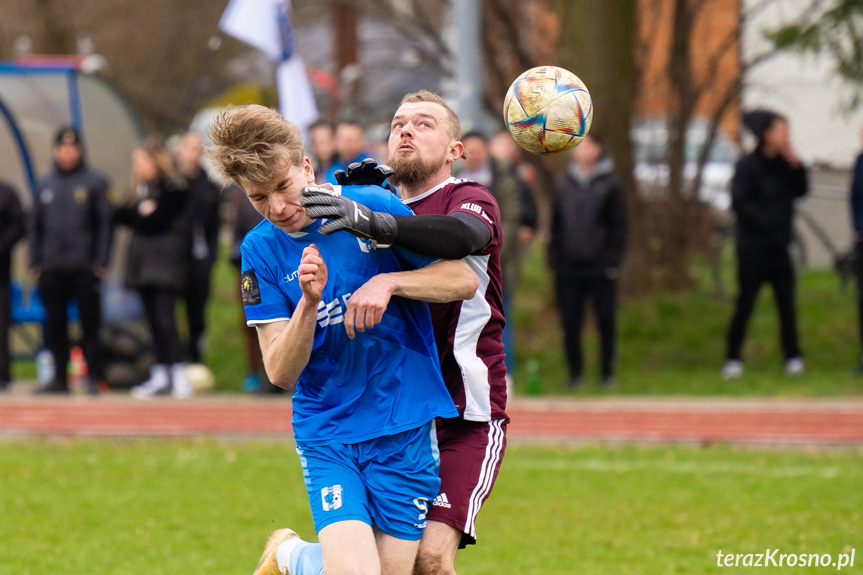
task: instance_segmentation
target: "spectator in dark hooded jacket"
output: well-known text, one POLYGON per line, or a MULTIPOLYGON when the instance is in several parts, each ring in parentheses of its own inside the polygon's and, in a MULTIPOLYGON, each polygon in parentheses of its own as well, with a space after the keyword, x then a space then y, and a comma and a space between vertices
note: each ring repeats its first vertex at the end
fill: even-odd
POLYGON ((592 133, 572 151, 573 161, 566 175, 557 182, 552 212, 552 226, 549 250, 549 263, 556 275, 557 300, 565 337, 565 349, 570 375, 569 385, 576 388, 581 382, 583 363, 581 344, 585 300, 592 299, 599 330, 601 348, 600 383, 609 386, 614 382, 614 366, 616 354, 616 319, 618 270, 624 255, 627 230, 625 192, 621 182, 612 171, 612 162, 600 138, 592 133))
MULTIPOLYGON (((857 283, 858 323, 861 341, 863 344, 863 152, 856 159, 851 188, 851 206, 855 244, 855 268, 857 283)), ((859 375, 863 374, 863 356, 862 354, 855 372, 859 375)), ((860 127, 861 144, 863 142, 863 123, 860 127)))
POLYGON ((805 370, 798 339, 795 308, 795 277, 788 248, 791 239, 795 200, 807 193, 807 170, 802 166, 791 144, 787 119, 773 111, 759 110, 745 114, 743 121, 759 140, 756 149, 738 160, 732 184, 732 207, 737 219, 736 244, 739 290, 734 313, 727 337, 727 353, 722 372, 725 379, 738 378, 743 372, 741 353, 746 327, 762 283, 770 283, 773 288, 780 318, 782 347, 785 359, 785 367, 787 375, 799 375, 805 370))
POLYGON ((11 322, 11 258, 13 247, 23 237, 25 230, 25 215, 15 189, 0 181, 0 391, 4 391, 11 380, 10 368, 11 364, 9 333, 11 322))
POLYGON ((208 176, 201 164, 204 152, 204 143, 202 137, 194 132, 186 132, 181 138, 175 152, 176 164, 187 184, 190 244, 190 256, 187 267, 187 275, 184 295, 189 332, 189 344, 188 357, 192 363, 202 363, 205 344, 206 322, 206 310, 210 295, 212 269, 217 258, 220 226, 220 203, 221 189, 208 176))

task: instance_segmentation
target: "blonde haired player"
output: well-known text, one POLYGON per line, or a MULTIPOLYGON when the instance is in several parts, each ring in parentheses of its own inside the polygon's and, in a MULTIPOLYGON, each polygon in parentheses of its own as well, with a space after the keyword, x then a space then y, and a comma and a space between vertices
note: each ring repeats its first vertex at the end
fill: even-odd
MULTIPOLYGON (((433 418, 458 415, 442 379, 427 305, 419 300, 445 302, 473 297, 479 281, 463 261, 435 261, 398 248, 386 249, 347 234, 323 235, 320 221, 312 220, 301 205, 301 190, 315 183, 310 160, 304 156, 298 129, 267 108, 249 105, 218 117, 210 133, 214 143, 209 153, 218 168, 244 188, 253 206, 267 219, 246 235, 242 245, 243 267, 242 294, 248 325, 256 325, 268 375, 273 383, 287 388, 297 382, 293 403, 293 429, 320 546, 300 540, 291 529, 278 529, 269 538, 255 574, 404 575, 411 573, 430 502, 439 491, 433 418)), ((410 216, 410 210, 382 187, 350 187, 327 192, 358 206, 361 201, 384 213, 410 216)))

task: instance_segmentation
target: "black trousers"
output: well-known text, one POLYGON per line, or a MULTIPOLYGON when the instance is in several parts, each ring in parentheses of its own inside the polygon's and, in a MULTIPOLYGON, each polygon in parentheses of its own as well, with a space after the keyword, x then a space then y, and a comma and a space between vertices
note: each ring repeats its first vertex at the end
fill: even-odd
POLYGON ((617 283, 616 279, 609 278, 603 271, 586 275, 558 273, 556 279, 556 289, 558 305, 564 334, 564 342, 565 352, 571 378, 581 378, 583 369, 583 357, 581 336, 584 320, 585 303, 588 297, 592 300, 600 338, 600 375, 602 379, 612 378, 616 356, 616 329, 617 283))
POLYGON ((11 375, 10 371, 11 367, 10 342, 9 336, 11 325, 11 305, 10 282, 0 280, 0 382, 11 382, 11 375))
POLYGON ((738 247, 737 251, 739 292, 733 317, 727 335, 727 360, 740 360, 747 325, 761 287, 766 282, 772 286, 777 307, 779 312, 781 345, 786 360, 801 355, 798 339, 795 306, 795 275, 787 248, 738 247))
POLYGON ((858 321, 858 327, 860 331, 861 345, 863 345, 863 241, 857 241, 855 244, 855 268, 857 284, 858 321))
POLYGON ((186 285, 185 298, 187 318, 189 329, 189 358, 194 364, 202 361, 203 338, 205 333, 206 309, 210 293, 212 262, 208 260, 191 260, 188 266, 188 275, 186 285))
POLYGON ((157 287, 148 287, 139 290, 144 307, 153 342, 156 363, 168 365, 183 362, 183 351, 177 328, 176 315, 176 302, 177 296, 174 290, 157 287))
POLYGON ((67 366, 70 348, 67 309, 68 301, 73 298, 78 305, 82 335, 82 349, 88 365, 88 373, 91 378, 97 380, 104 379, 103 359, 99 333, 101 322, 101 310, 100 281, 90 269, 79 270, 43 271, 39 280, 41 294, 47 317, 48 335, 48 346, 54 358, 55 372, 55 382, 61 385, 67 385, 67 366))

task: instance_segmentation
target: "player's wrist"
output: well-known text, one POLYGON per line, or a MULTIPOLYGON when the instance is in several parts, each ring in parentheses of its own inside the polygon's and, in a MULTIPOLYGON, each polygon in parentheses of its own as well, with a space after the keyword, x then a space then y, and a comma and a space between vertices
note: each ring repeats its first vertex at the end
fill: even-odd
POLYGON ((306 307, 313 313, 317 313, 317 308, 322 298, 322 295, 312 294, 303 291, 300 299, 298 303, 297 312, 301 312, 306 307))
POLYGON ((383 212, 372 212, 371 223, 370 227, 373 238, 378 244, 387 245, 392 245, 395 241, 398 229, 398 225, 393 215, 383 212))

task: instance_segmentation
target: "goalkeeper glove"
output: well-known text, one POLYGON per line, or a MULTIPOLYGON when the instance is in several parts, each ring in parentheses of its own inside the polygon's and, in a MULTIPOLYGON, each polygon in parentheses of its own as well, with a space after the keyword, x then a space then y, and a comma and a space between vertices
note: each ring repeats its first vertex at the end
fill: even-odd
POLYGON ((313 219, 319 219, 326 218, 331 219, 319 228, 320 232, 325 235, 341 230, 345 230, 363 239, 373 240, 380 245, 391 245, 395 236, 397 229, 396 221, 391 214, 373 211, 367 207, 355 201, 340 195, 336 195, 328 189, 316 186, 312 186, 302 189, 303 200, 302 205, 306 210, 306 215, 313 219))
POLYGON ((338 184, 343 186, 354 185, 366 186, 368 185, 384 187, 395 193, 393 186, 385 183, 387 179, 393 175, 394 171, 391 167, 383 164, 378 164, 377 161, 371 158, 367 158, 359 162, 355 162, 347 166, 346 170, 337 170, 334 175, 338 184))

